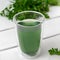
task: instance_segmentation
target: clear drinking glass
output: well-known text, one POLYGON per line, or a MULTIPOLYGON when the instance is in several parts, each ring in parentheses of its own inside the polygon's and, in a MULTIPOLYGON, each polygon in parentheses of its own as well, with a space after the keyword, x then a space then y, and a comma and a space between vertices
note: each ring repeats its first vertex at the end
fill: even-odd
POLYGON ((41 29, 43 21, 44 21, 44 15, 38 12, 34 11, 22 11, 24 12, 20 12, 15 15, 14 14, 13 20, 15 23, 17 27, 18 36, 19 40, 19 46, 21 50, 21 51, 25 56, 34 57, 39 55, 40 53, 40 47, 41 35, 42 29, 41 29))

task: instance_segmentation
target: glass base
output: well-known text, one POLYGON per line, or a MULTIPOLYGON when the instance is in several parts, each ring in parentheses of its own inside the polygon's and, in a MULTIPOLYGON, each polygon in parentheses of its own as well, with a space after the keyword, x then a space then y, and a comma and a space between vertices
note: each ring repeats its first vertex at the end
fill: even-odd
POLYGON ((21 55, 25 58, 32 59, 34 59, 40 56, 40 47, 38 51, 35 55, 32 56, 25 53, 21 51, 20 47, 19 49, 19 53, 20 51, 19 55, 21 55))

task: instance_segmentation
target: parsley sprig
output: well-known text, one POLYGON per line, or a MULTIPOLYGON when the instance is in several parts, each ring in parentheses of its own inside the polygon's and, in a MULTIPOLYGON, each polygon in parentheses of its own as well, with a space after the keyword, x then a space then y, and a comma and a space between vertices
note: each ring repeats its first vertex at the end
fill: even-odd
POLYGON ((51 48, 53 49, 48 50, 50 55, 60 55, 60 50, 57 49, 59 48, 51 48))

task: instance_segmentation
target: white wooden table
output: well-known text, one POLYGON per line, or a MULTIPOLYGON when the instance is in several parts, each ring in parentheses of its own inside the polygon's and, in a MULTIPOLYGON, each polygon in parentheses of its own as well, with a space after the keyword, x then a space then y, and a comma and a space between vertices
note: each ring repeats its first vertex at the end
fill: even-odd
POLYGON ((3 51, 0 52, 0 60, 60 60, 60 56, 56 56, 56 55, 53 56, 49 55, 48 50, 52 48, 52 47, 55 48, 59 48, 60 50, 60 36, 55 36, 57 37, 53 37, 45 40, 42 40, 41 45, 41 53, 39 57, 34 59, 28 59, 21 55, 21 52, 19 51, 19 47, 7 50, 3 51))
MULTIPOLYGON (((60 35, 59 35, 60 33, 60 27, 59 29, 60 25, 60 7, 58 6, 53 6, 55 7, 50 7, 50 12, 48 13, 50 16, 50 18, 54 18, 49 20, 50 21, 45 21, 43 24, 43 29, 42 27, 43 33, 43 39, 46 39, 41 41, 43 42, 40 44, 42 44, 41 47, 41 54, 38 58, 34 59, 27 59, 20 54, 19 56, 19 52, 20 53, 18 48, 20 47, 17 47, 17 40, 18 40, 16 31, 15 24, 4 17, 0 17, 0 60, 60 60, 60 56, 51 56, 48 54, 48 50, 53 47, 56 47, 60 49, 60 45, 59 47, 60 43, 60 35), (58 36, 52 37, 53 36, 57 34, 58 36)), ((7 5, 9 5, 10 2, 6 0, 0 0, 0 11, 4 9, 7 5)))

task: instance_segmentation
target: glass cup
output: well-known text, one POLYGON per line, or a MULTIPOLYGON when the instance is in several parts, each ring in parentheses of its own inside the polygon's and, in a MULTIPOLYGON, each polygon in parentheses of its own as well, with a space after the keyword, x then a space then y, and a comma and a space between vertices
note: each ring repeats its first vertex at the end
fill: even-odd
POLYGON ((21 50, 21 51, 25 56, 34 57, 39 55, 40 53, 40 46, 41 42, 40 42, 42 38, 41 33, 42 35, 42 31, 41 27, 42 29, 42 24, 44 20, 44 15, 38 12, 34 11, 24 11, 20 12, 14 15, 13 20, 17 27, 17 30, 19 42, 19 46, 21 50))

